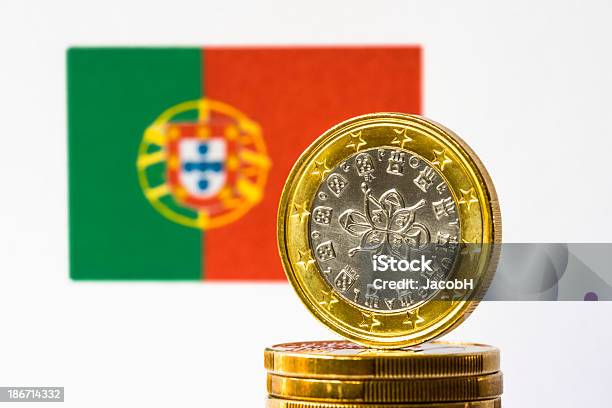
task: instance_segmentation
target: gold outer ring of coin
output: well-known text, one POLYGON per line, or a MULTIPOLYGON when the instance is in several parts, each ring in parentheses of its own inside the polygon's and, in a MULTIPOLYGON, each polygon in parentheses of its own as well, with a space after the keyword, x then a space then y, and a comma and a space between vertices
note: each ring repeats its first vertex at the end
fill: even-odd
POLYGON ((500 358, 499 349, 487 345, 472 343, 459 343, 435 341, 428 344, 427 348, 416 346, 409 349, 393 350, 386 350, 367 348, 345 341, 319 341, 281 344, 267 348, 264 352, 265 367, 269 373, 291 377, 325 379, 387 379, 452 377, 491 374, 500 370, 500 358))
POLYGON ((266 402, 266 408, 360 408, 364 407, 371 408, 501 408, 501 398, 497 398, 488 400, 452 402, 434 403, 401 404, 377 404, 379 403, 367 404, 337 403, 317 402, 292 400, 272 398, 268 398, 266 402))
POLYGON ((503 391, 502 376, 501 371, 496 373, 479 376, 420 379, 384 380, 325 380, 288 377, 271 374, 267 374, 267 387, 269 395, 278 398, 311 401, 357 402, 372 403, 388 403, 466 401, 492 399, 501 396, 503 391))
POLYGON ((497 266, 501 236, 501 216, 497 196, 491 179, 480 160, 464 141, 451 131, 432 121, 419 116, 396 113, 374 113, 350 119, 328 130, 307 148, 296 162, 289 175, 282 193, 277 220, 277 234, 280 257, 288 279, 302 301, 313 315, 330 328, 351 341, 378 348, 396 348, 422 343, 444 334, 464 321, 474 309, 488 287, 497 266), (298 207, 305 213, 311 210, 311 203, 325 174, 362 149, 377 147, 399 149, 415 153, 435 163, 434 155, 444 154, 446 164, 437 166, 446 179, 452 194, 457 198, 458 210, 461 220, 461 238, 463 242, 481 246, 479 256, 458 256, 454 273, 456 279, 475 279, 474 296, 467 300, 442 300, 441 293, 415 308, 391 313, 367 310, 335 295, 333 308, 321 307, 322 295, 330 293, 331 288, 317 268, 308 239, 308 224, 300 214, 294 214, 290 209, 298 207), (410 139, 407 145, 396 144, 398 132, 404 132, 410 139), (355 134, 360 134, 360 143, 352 143, 355 134))

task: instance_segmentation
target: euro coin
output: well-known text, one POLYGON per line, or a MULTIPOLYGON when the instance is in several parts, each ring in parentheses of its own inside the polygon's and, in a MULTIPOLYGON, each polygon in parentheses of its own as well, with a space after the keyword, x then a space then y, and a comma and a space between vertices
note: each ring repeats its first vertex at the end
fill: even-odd
POLYGON ((353 118, 328 130, 311 144, 296 162, 287 179, 280 201, 277 229, 280 257, 288 278, 300 298, 316 318, 347 339, 372 347, 395 348, 418 344, 435 338, 457 326, 469 315, 486 289, 494 273, 499 255, 497 244, 501 239, 501 223, 499 206, 492 180, 476 155, 455 133, 423 117, 393 113, 378 113, 353 118))
POLYGON ((432 342, 400 349, 388 350, 367 348, 349 341, 317 341, 280 344, 266 349, 264 353, 265 367, 269 373, 291 377, 323 379, 384 379, 452 377, 490 374, 499 371, 499 350, 492 346, 470 343, 432 342))
POLYGON ((501 408, 501 399, 497 398, 488 400, 474 401, 469 401, 454 402, 405 404, 401 403, 397 404, 377 404, 379 403, 367 404, 337 403, 316 402, 270 398, 266 402, 266 408, 359 408, 363 407, 370 408, 501 408))
POLYGON ((271 374, 267 374, 268 395, 279 398, 294 399, 312 401, 326 401, 376 403, 415 402, 469 401, 495 398, 502 395, 502 376, 501 372, 478 376, 416 379, 372 380, 342 380, 301 378, 287 377, 271 374))

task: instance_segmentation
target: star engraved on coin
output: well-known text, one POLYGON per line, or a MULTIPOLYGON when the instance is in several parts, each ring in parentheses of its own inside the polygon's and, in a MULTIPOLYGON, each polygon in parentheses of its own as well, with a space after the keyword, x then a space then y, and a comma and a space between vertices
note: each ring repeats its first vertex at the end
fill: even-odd
MULTIPOLYGON (((338 296, 363 308, 378 312, 394 312, 413 309, 437 293, 437 289, 428 287, 429 280, 443 280, 450 276, 457 254, 460 240, 459 215, 455 209, 457 203, 448 188, 433 188, 447 184, 439 169, 420 156, 406 149, 388 147, 376 149, 366 149, 352 155, 342 163, 352 170, 343 173, 341 181, 337 176, 341 169, 333 168, 327 178, 322 181, 311 205, 317 213, 317 217, 310 217, 308 221, 310 231, 317 231, 316 239, 310 234, 310 247, 314 249, 317 271, 335 271, 321 274, 338 296), (400 260, 431 259, 431 270, 404 271, 374 270, 373 261, 382 255, 400 260), (399 289, 379 286, 382 280, 393 281, 412 280, 412 287, 399 289), (324 202, 320 193, 326 193, 324 202)), ((417 312, 411 321, 414 328, 421 320, 417 312)))
POLYGON ((373 314, 371 313, 362 313, 362 319, 363 319, 359 326, 363 328, 367 328, 370 331, 372 331, 374 327, 380 326, 381 324, 379 320, 375 318, 373 314))
POLYGON ((475 194, 474 188, 469 188, 471 189, 467 190, 460 189, 461 195, 462 195, 458 202, 458 204, 462 205, 466 205, 468 210, 469 211, 472 204, 478 202, 478 200, 475 194))
POLYGON ((332 290, 328 291, 322 291, 322 295, 323 299, 318 303, 329 311, 332 309, 333 305, 338 302, 338 300, 332 290))
POLYGON ((300 223, 303 223, 310 213, 307 209, 307 205, 308 204, 304 203, 302 204, 294 204, 293 208, 292 215, 298 218, 300 223))
POLYGON ((395 129, 393 130, 396 135, 391 142, 391 144, 396 145, 401 148, 404 149, 409 142, 413 141, 413 140, 407 133, 408 130, 405 128, 401 129, 395 129))
POLYGON ((452 161, 446 154, 444 149, 440 150, 433 149, 434 157, 432 161, 432 164, 439 166, 440 170, 444 170, 444 168, 445 164, 452 163, 452 161))
POLYGON ((330 169, 328 168, 325 160, 321 161, 316 161, 313 166, 313 169, 311 173, 313 175, 317 175, 322 179, 320 180, 324 180, 326 176, 330 171, 330 169))
POLYGON ((348 144, 347 142, 346 147, 352 149, 356 152, 358 152, 360 148, 366 145, 367 144, 363 139, 361 135, 361 131, 360 131, 356 133, 355 134, 351 133, 348 135, 349 139, 348 144))
POLYGON ((310 250, 305 250, 303 251, 298 251, 298 258, 297 265, 301 267, 305 271, 307 271, 310 265, 316 263, 310 254, 310 250))
POLYGON ((404 324, 410 324, 411 328, 415 329, 417 326, 417 324, 423 323, 425 320, 417 313, 419 312, 418 308, 413 311, 409 311, 407 312, 407 316, 403 323, 404 324))
POLYGON ((441 300, 446 300, 451 302, 451 304, 454 304, 464 298, 465 294, 465 290, 461 290, 445 288, 442 292, 441 300))

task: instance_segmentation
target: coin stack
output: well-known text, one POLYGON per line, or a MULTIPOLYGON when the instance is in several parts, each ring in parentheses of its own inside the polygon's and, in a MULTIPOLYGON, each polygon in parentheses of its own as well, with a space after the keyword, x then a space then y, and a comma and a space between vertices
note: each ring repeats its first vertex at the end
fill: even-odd
POLYGON ((363 347, 347 341, 314 342, 281 344, 265 350, 265 365, 268 372, 267 382, 268 392, 267 408, 347 408, 366 407, 477 408, 501 408, 502 375, 499 369, 499 350, 488 345, 461 343, 432 342, 397 350, 383 350, 363 347))
POLYGON ((280 257, 289 281, 308 310, 325 325, 349 340, 282 344, 265 349, 265 365, 267 370, 268 408, 345 408, 368 407, 491 408, 501 406, 502 380, 499 364, 499 350, 491 346, 468 343, 446 343, 433 340, 461 324, 476 306, 496 271, 501 237, 501 223, 499 205, 493 184, 480 160, 464 141, 448 129, 423 117, 394 113, 377 113, 350 119, 328 130, 306 149, 293 168, 284 187, 279 208, 277 231, 280 257))

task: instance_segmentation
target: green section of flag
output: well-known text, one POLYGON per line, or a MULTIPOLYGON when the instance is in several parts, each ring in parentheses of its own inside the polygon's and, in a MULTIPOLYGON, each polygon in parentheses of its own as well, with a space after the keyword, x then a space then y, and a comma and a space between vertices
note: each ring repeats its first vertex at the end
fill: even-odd
POLYGON ((202 279, 202 231, 179 225, 165 218, 154 209, 145 198, 138 182, 136 167, 138 148, 145 129, 163 111, 181 102, 198 99, 202 96, 202 52, 196 48, 173 49, 141 48, 73 48, 68 51, 68 131, 71 278, 76 279, 145 279, 149 280, 172 279, 202 279))

